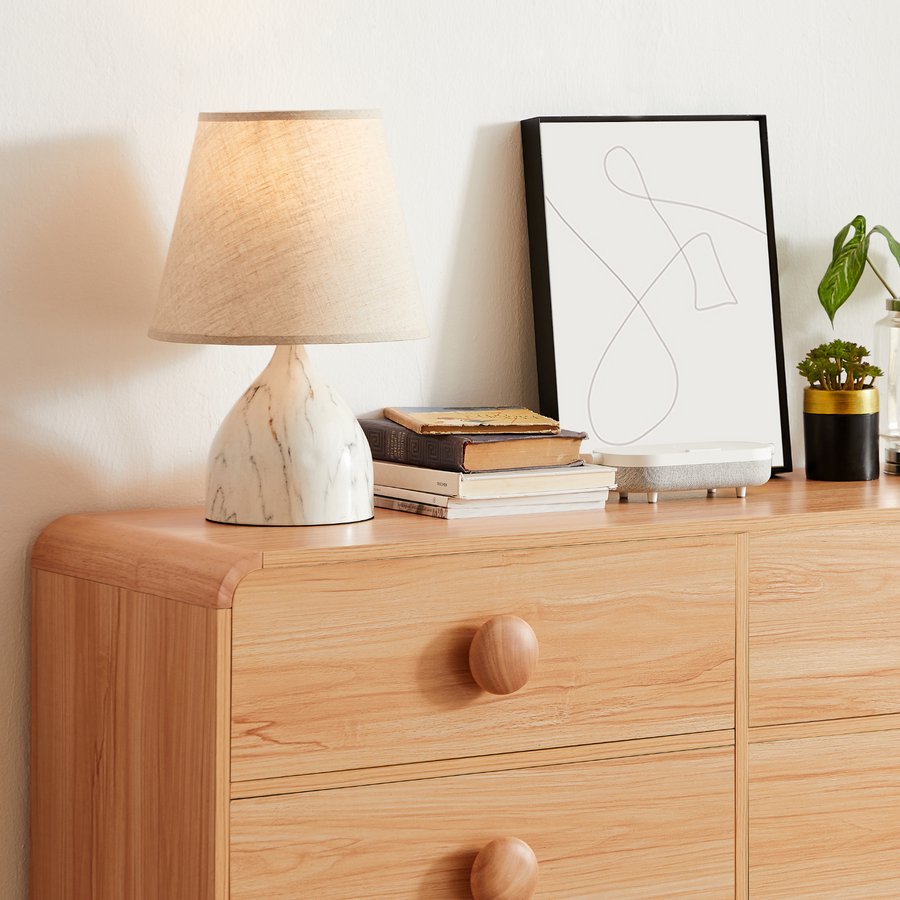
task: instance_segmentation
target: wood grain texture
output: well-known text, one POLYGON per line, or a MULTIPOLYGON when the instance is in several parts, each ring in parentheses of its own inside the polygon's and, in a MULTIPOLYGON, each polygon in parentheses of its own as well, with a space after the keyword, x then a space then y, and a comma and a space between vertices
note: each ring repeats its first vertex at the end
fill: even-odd
POLYGON ((32 566, 37 569, 117 586, 127 590, 164 596, 187 603, 213 608, 230 608, 234 588, 245 574, 262 566, 262 553, 257 549, 236 547, 190 536, 171 527, 172 515, 160 510, 156 517, 147 514, 67 515, 53 522, 39 536, 32 553, 32 566), (143 520, 152 523, 150 527, 135 524, 143 520))
POLYGON ((231 799, 240 799, 362 785, 396 783, 456 775, 503 771, 608 759, 614 759, 698 749, 734 747, 734 732, 728 730, 568 747, 534 750, 389 766, 233 782, 231 788, 231 799))
POLYGON ((783 534, 753 535, 750 539, 750 725, 758 726, 900 712, 900 551, 900 524, 834 528, 799 531, 786 540, 783 534))
POLYGON ((736 537, 736 605, 735 628, 735 831, 736 838, 735 857, 735 900, 748 900, 749 849, 749 808, 748 785, 749 750, 749 657, 748 634, 749 600, 749 535, 739 533, 736 537))
POLYGON ((900 731, 825 737, 751 745, 750 762, 750 896, 755 900, 896 900, 900 891, 900 731))
POLYGON ((228 835, 223 826, 228 799, 228 774, 217 760, 217 737, 227 733, 227 712, 217 691, 217 670, 227 666, 222 617, 229 614, 36 570, 33 584, 32 783, 31 900, 227 900, 223 863, 228 835))
POLYGON ((230 817, 231 751, 230 729, 231 719, 231 670, 232 614, 230 609, 223 609, 216 614, 215 700, 215 762, 214 829, 214 900, 230 900, 230 817))
MULTIPOLYGON (((449 521, 379 509, 372 521, 315 528, 286 528, 235 526, 206 522, 202 508, 95 513, 69 520, 65 534, 55 522, 35 546, 35 567, 97 580, 106 567, 129 579, 135 578, 135 559, 165 560, 166 547, 158 545, 161 540, 177 539, 186 548, 172 560, 185 568, 188 582, 198 574, 205 584, 204 560, 236 552, 238 560, 250 553, 261 553, 266 567, 488 551, 570 546, 664 537, 778 531, 832 525, 837 514, 845 525, 896 522, 900 516, 900 478, 861 483, 806 482, 802 472, 773 477, 766 485, 749 488, 747 498, 709 497, 702 491, 661 496, 660 503, 620 502, 612 495, 605 509, 593 512, 494 517, 449 521), (96 539, 82 540, 78 534, 82 527, 90 530, 96 539)), ((151 591, 149 585, 129 582, 121 587, 151 591)), ((140 570, 141 574, 160 571, 156 561, 140 570)))
POLYGON ((882 731, 900 730, 900 714, 890 715, 870 716, 802 723, 793 723, 781 725, 758 727, 749 730, 749 743, 758 743, 830 736, 858 734, 882 731))
POLYGON ((537 896, 545 900, 586 897, 638 900, 663 896, 670 900, 734 900, 734 861, 733 755, 730 750, 709 750, 501 773, 308 793, 285 797, 232 802, 232 900, 294 900, 298 897, 315 897, 319 900, 471 900, 469 881, 472 865, 481 848, 497 837, 514 835, 532 847, 541 868, 537 896))
POLYGON ((718 537, 541 550, 268 570, 252 573, 239 585, 234 605, 232 778, 236 781, 609 741, 734 728, 734 538, 718 537), (531 624, 541 647, 540 661, 527 685, 515 694, 496 696, 481 691, 468 669, 468 650, 476 630, 487 619, 500 614, 516 614, 531 624))

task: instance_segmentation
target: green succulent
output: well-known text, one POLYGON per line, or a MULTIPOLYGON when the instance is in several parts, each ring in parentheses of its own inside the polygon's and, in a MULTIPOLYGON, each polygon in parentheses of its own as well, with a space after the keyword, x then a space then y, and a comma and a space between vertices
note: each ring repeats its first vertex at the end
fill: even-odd
POLYGON ((865 348, 852 342, 835 340, 810 350, 805 358, 797 367, 801 374, 808 380, 811 387, 822 390, 837 391, 861 390, 872 387, 874 378, 883 374, 880 368, 864 361, 870 352, 865 348))

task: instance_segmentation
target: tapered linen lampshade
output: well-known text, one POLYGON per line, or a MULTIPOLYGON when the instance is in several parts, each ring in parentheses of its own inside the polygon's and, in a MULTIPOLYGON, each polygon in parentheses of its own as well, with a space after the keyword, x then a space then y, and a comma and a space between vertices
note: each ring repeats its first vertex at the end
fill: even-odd
POLYGON ((201 114, 164 273, 157 310, 149 332, 154 339, 193 343, 278 345, 269 365, 233 408, 214 439, 208 466, 207 517, 215 521, 279 525, 320 524, 358 521, 373 516, 372 464, 368 444, 353 414, 311 366, 304 344, 394 341, 427 337, 428 331, 381 120, 378 111, 295 112, 201 114))

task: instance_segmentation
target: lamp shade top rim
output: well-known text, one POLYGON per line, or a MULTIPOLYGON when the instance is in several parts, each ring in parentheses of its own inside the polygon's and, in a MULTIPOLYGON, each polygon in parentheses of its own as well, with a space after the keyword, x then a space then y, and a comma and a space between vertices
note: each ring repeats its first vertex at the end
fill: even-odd
POLYGON ((199 122, 227 122, 291 120, 362 119, 382 119, 381 110, 373 109, 349 110, 337 109, 335 110, 273 111, 219 112, 215 113, 203 112, 199 113, 199 122))

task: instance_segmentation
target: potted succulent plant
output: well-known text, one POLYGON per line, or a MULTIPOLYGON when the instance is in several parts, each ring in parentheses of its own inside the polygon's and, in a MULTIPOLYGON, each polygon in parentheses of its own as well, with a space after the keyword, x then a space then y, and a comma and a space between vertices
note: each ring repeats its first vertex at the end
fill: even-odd
POLYGON ((832 481, 857 481, 872 480, 879 477, 878 428, 878 392, 872 383, 882 370, 864 360, 870 354, 867 349, 851 342, 835 340, 812 349, 798 366, 799 372, 810 381, 804 392, 804 438, 806 450, 806 474, 808 479, 832 481))
MULTIPOLYGON (((798 371, 810 382, 804 393, 804 435, 806 450, 806 474, 809 479, 836 481, 872 480, 879 476, 878 436, 878 392, 873 383, 875 378, 883 373, 878 367, 866 361, 869 352, 866 348, 850 342, 836 340, 812 349, 798 366, 798 371)), ((867 264, 896 300, 895 295, 869 257, 870 238, 875 234, 884 236, 893 255, 900 264, 900 246, 885 227, 877 226, 867 232, 865 217, 857 216, 835 237, 832 259, 818 287, 819 299, 833 326, 835 314, 855 290, 867 264)))

